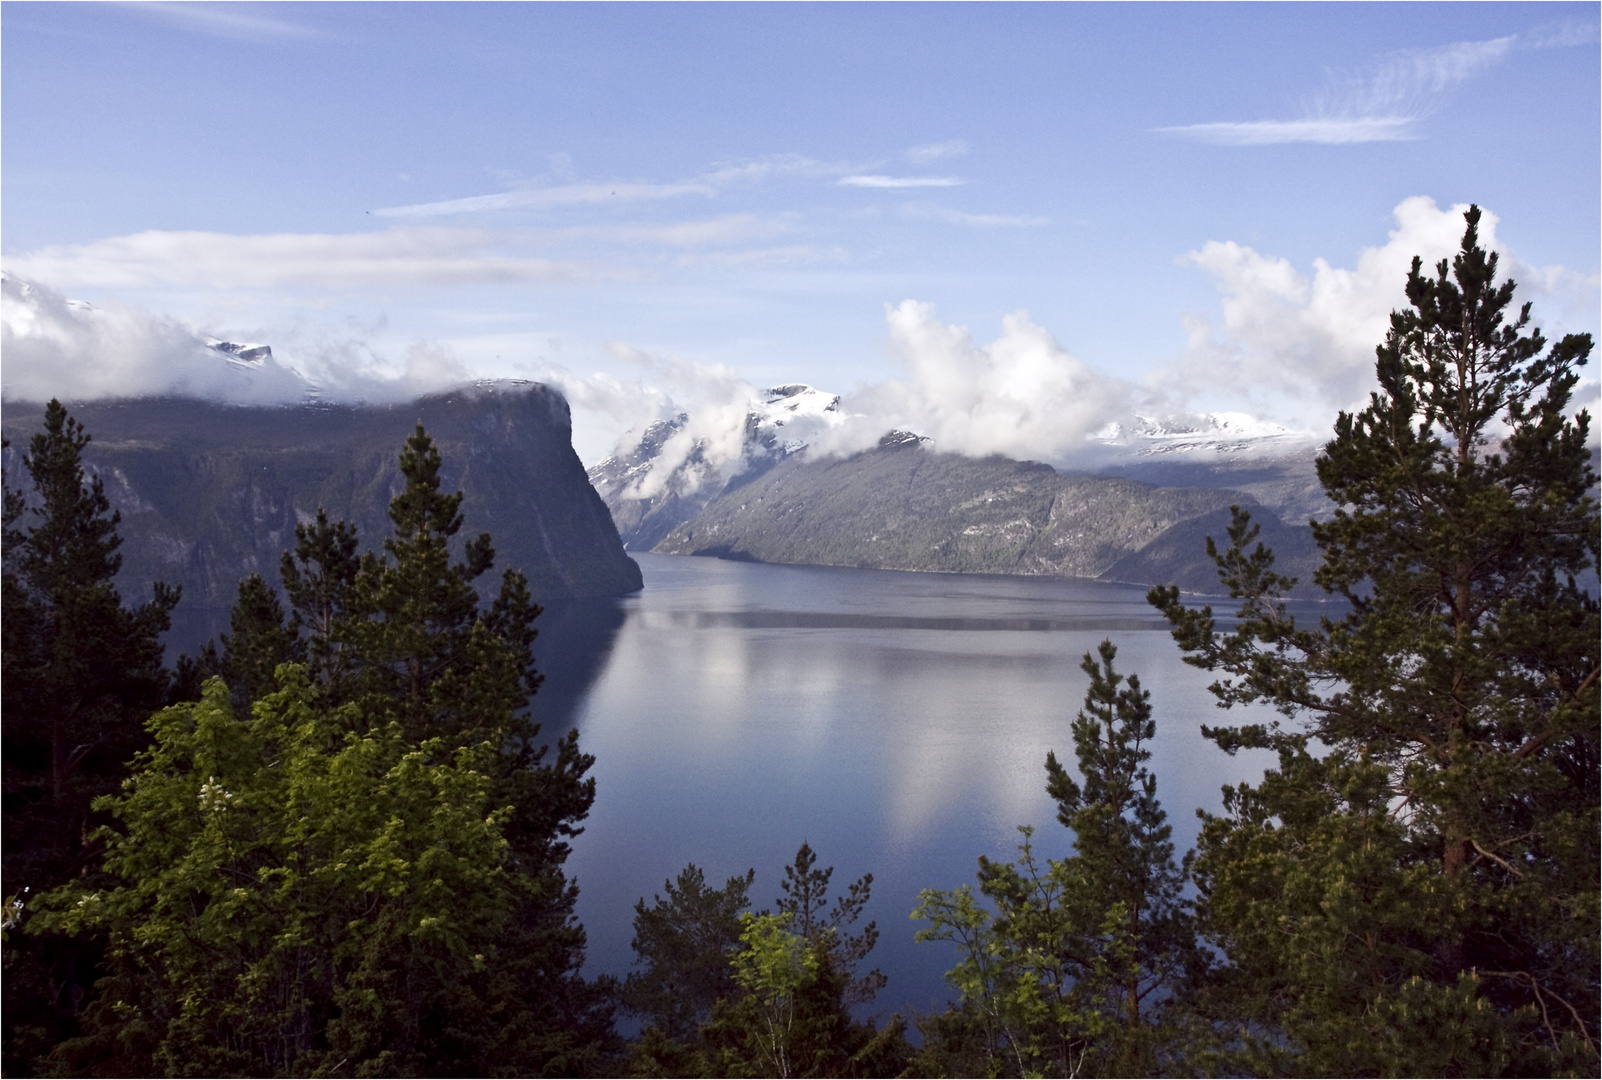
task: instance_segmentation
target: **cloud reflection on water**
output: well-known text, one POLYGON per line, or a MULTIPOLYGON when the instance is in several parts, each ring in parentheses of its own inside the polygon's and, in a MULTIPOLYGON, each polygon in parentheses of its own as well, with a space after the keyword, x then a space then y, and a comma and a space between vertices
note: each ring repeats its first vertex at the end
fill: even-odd
POLYGON ((714 881, 755 866, 757 906, 769 903, 781 868, 805 838, 846 882, 867 871, 876 874, 872 912, 885 933, 875 960, 893 979, 885 1007, 926 1006, 945 995, 939 976, 950 961, 936 946, 914 946, 905 920, 919 889, 971 882, 976 856, 1010 857, 1020 824, 1038 825, 1037 845, 1049 857, 1068 855, 1070 836, 1055 823, 1055 806, 1045 794, 1044 757, 1050 749, 1072 762, 1070 724, 1088 684, 1078 660, 1107 636, 1119 646, 1119 671, 1138 673, 1151 691, 1159 729, 1152 762, 1180 851, 1194 839, 1194 807, 1217 808, 1219 784, 1261 775, 1264 755, 1227 757, 1200 738, 1199 723, 1221 721, 1205 688, 1212 677, 1183 665, 1164 623, 1144 605, 1144 589, 1092 582, 767 566, 644 554, 645 591, 627 600, 610 657, 575 715, 583 749, 596 756, 597 802, 573 855, 593 970, 623 973, 630 963, 631 907, 692 861, 714 881))

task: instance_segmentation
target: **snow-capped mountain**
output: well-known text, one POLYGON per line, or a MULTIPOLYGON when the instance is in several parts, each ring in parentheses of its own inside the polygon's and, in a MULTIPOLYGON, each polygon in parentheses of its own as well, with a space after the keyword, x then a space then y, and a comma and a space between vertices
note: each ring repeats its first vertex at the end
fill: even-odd
MULTIPOLYGON (((804 384, 785 384, 759 394, 743 408, 743 431, 739 431, 741 412, 724 409, 718 416, 683 414, 648 424, 628 447, 589 470, 591 482, 611 510, 625 543, 634 550, 652 549, 678 527, 751 485, 780 463, 792 458, 823 433, 847 422, 838 397, 804 384)), ((1227 488, 1250 493, 1297 521, 1326 510, 1312 465, 1318 437, 1236 411, 1162 416, 1136 415, 1107 425, 1088 440, 1082 457, 1055 464, 1067 474, 1118 476, 1166 486, 1227 488)), ((886 435, 879 448, 928 443, 918 432, 898 431, 886 435)))
POLYGON ((804 449, 814 433, 842 423, 838 397, 799 383, 771 387, 747 403, 742 430, 736 440, 716 425, 682 413, 672 419, 653 421, 640 431, 635 446, 588 469, 591 482, 611 510, 626 544, 637 550, 649 549, 672 529, 695 514, 726 487, 766 471, 777 462, 804 449))
POLYGON ((787 384, 768 389, 764 398, 753 405, 749 416, 755 419, 755 434, 760 445, 767 449, 789 454, 803 449, 808 444, 804 433, 837 424, 841 418, 839 410, 840 398, 804 384, 787 384))
POLYGON ((1295 430, 1239 412, 1213 412, 1188 416, 1155 418, 1137 415, 1128 423, 1112 422, 1093 436, 1093 441, 1105 448, 1125 450, 1141 457, 1160 455, 1192 455, 1197 457, 1288 452, 1310 443, 1315 437, 1312 433, 1295 430))

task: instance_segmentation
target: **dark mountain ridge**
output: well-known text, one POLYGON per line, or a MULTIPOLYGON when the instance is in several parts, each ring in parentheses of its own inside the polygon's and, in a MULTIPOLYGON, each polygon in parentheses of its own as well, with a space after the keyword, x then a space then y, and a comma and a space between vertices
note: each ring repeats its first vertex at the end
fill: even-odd
MULTIPOLYGON (((641 588, 640 568, 626 554, 606 507, 591 487, 571 443, 571 417, 562 394, 542 384, 501 382, 469 387, 397 405, 236 406, 174 398, 81 403, 68 407, 94 439, 83 453, 86 466, 101 477, 113 506, 120 512, 123 564, 118 585, 130 599, 147 595, 153 579, 184 586, 183 609, 225 609, 232 605, 238 580, 254 571, 276 584, 281 553, 294 543, 294 526, 313 520, 318 509, 356 524, 364 549, 376 548, 391 531, 387 503, 403 487, 397 459, 404 441, 421 422, 441 450, 444 486, 463 490, 464 535, 493 534, 497 569, 520 568, 540 602, 619 595, 641 588)), ((42 418, 42 405, 7 401, 0 415, 10 445, 3 464, 9 485, 28 490, 20 459, 42 418)))

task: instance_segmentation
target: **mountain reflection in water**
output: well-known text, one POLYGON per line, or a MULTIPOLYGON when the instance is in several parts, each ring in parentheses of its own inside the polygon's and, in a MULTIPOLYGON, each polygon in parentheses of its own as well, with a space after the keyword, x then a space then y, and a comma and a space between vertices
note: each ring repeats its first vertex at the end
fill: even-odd
MULTIPOLYGON (((645 590, 586 615, 567 613, 543 626, 537 649, 549 692, 572 695, 571 702, 535 702, 547 737, 561 733, 564 713, 579 730, 581 748, 596 757, 597 800, 568 865, 580 888, 578 913, 589 935, 589 972, 624 975, 631 965, 632 907, 693 861, 716 883, 755 867, 754 904, 771 908, 784 867, 805 839, 835 871, 835 891, 866 872, 874 873, 872 917, 883 935, 871 961, 891 978, 874 1007, 885 1012, 937 1008, 951 995, 941 976, 954 960, 948 945, 914 943, 910 912, 922 887, 952 888, 973 881, 977 856, 1011 857, 1020 824, 1035 824, 1037 853, 1059 858, 1072 850, 1045 790, 1045 753, 1074 760, 1069 726, 1088 684, 1079 658, 1109 636, 1119 648, 1118 670, 1137 674, 1152 696, 1158 731, 1151 761, 1180 853, 1195 839, 1195 808, 1218 809, 1220 785, 1260 776, 1269 754, 1225 755, 1200 737, 1199 724, 1267 719, 1267 709, 1219 714, 1206 688, 1214 676, 1184 665, 1164 623, 1145 603, 1145 588, 1088 581, 777 566, 641 553, 645 590), (578 628, 603 652, 588 671, 558 674, 563 627, 578 628)), ((1303 603, 1299 614, 1314 620, 1326 607, 1303 603)))

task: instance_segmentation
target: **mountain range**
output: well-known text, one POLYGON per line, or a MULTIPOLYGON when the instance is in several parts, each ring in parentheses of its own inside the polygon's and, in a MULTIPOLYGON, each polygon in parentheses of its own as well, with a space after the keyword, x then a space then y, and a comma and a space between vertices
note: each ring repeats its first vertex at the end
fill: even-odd
POLYGON ((721 472, 685 415, 647 426, 632 449, 588 471, 630 549, 772 562, 933 571, 1091 577, 1148 584, 1173 583, 1198 594, 1219 592, 1216 569, 1204 553, 1207 535, 1222 539, 1234 504, 1249 508, 1284 572, 1301 578, 1301 595, 1322 596, 1310 581, 1319 556, 1305 521, 1330 511, 1313 469, 1315 439, 1235 412, 1166 421, 1142 418, 1098 432, 1083 471, 995 456, 979 458, 941 452, 913 432, 889 432, 877 446, 851 455, 810 454, 795 419, 811 419, 811 430, 829 426, 840 399, 799 383, 774 387, 756 401, 746 417, 743 455, 721 472))

